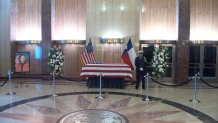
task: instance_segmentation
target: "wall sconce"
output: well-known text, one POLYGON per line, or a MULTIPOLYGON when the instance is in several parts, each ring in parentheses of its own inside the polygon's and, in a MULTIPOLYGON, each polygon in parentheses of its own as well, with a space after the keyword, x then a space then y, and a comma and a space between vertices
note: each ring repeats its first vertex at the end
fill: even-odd
POLYGON ((21 41, 15 41, 16 43, 21 44, 40 44, 41 42, 41 40, 23 40, 21 41))
POLYGON ((139 41, 143 44, 175 44, 176 42, 176 40, 141 40, 139 41))
POLYGON ((202 44, 205 43, 201 40, 192 40, 191 42, 194 44, 202 44))
POLYGON ((103 44, 123 44, 125 42, 124 38, 100 38, 100 43, 103 44))
POLYGON ((80 42, 77 40, 67 40, 67 43, 72 44, 73 43, 74 44, 78 44, 80 42))
POLYGON ((60 44, 85 44, 87 42, 84 40, 54 40, 53 42, 60 44))
POLYGON ((149 45, 147 44, 142 44, 142 47, 149 47, 149 45))
POLYGON ((29 41, 29 43, 34 44, 38 44, 42 41, 36 40, 31 40, 33 41, 29 41))
POLYGON ((154 46, 155 48, 159 48, 161 46, 159 44, 155 44, 154 46))

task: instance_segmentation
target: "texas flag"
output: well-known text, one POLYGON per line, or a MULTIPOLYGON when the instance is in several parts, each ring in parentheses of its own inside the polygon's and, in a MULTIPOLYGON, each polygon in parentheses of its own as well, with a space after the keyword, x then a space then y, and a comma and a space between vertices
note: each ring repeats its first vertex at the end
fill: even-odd
POLYGON ((123 52, 122 57, 121 57, 124 63, 129 65, 133 71, 135 69, 135 65, 134 61, 135 63, 136 54, 132 44, 131 40, 130 38, 123 52))

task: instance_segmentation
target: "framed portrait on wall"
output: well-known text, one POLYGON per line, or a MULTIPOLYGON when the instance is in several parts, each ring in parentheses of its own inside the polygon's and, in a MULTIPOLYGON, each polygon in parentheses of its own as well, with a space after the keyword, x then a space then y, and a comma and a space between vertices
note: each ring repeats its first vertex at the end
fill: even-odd
POLYGON ((23 73, 30 72, 30 53, 28 52, 16 52, 15 55, 15 62, 14 60, 15 66, 15 71, 14 69, 15 73, 23 73))

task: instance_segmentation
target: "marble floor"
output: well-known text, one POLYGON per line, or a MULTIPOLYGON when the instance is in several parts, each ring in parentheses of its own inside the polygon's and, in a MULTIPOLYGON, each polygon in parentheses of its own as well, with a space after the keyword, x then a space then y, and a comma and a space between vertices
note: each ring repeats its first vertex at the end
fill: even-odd
POLYGON ((97 88, 87 88, 85 82, 77 82, 61 80, 58 80, 56 89, 57 97, 50 96, 53 94, 53 85, 48 81, 35 80, 34 82, 28 82, 28 86, 24 85, 20 85, 16 88, 13 84, 13 91, 17 95, 10 96, 5 94, 9 92, 7 84, 0 88, 0 123, 204 123, 218 123, 218 89, 213 89, 209 87, 199 85, 197 92, 197 100, 200 100, 200 103, 195 104, 189 101, 189 100, 193 98, 193 90, 192 85, 188 85, 180 87, 165 87, 154 84, 149 87, 149 94, 151 101, 147 102, 143 101, 145 90, 142 89, 136 90, 133 85, 129 85, 124 89, 104 89, 102 94, 105 98, 101 100, 94 98, 99 95, 97 88))

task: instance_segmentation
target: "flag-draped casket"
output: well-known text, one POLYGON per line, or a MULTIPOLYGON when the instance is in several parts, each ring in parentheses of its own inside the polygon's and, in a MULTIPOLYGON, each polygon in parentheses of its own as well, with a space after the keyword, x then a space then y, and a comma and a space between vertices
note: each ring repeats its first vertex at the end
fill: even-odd
POLYGON ((134 78, 132 76, 131 68, 129 65, 123 64, 86 64, 82 69, 80 76, 82 78, 84 78, 88 77, 89 79, 87 83, 88 86, 91 87, 95 87, 99 85, 99 77, 101 73, 103 80, 103 86, 108 87, 117 88, 115 87, 116 85, 118 89, 119 88, 123 88, 125 83, 124 82, 124 81, 125 78, 130 79, 134 78))

